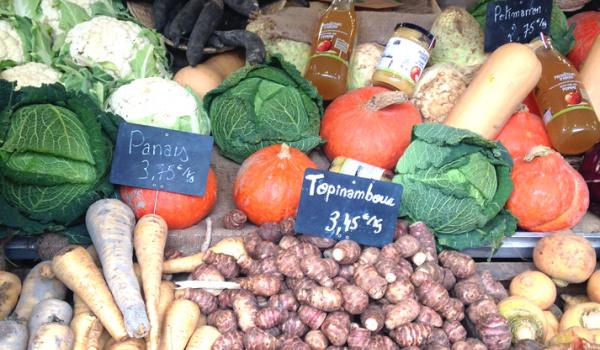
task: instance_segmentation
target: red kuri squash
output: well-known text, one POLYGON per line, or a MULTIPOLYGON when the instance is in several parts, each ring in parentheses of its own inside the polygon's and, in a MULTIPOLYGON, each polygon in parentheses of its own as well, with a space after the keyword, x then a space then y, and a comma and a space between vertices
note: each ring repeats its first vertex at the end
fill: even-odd
POLYGON ((525 158, 516 160, 513 168, 512 177, 514 188, 506 206, 517 218, 520 227, 531 231, 549 232, 572 228, 578 223, 587 211, 589 204, 589 194, 587 186, 582 176, 557 152, 543 146, 535 146, 525 158))
POLYGON ((393 169, 410 142, 412 127, 422 121, 421 116, 417 109, 406 99, 406 95, 400 92, 393 92, 381 87, 367 87, 354 90, 334 100, 325 112, 322 121, 320 135, 326 142, 324 151, 330 161, 339 156, 347 157, 386 169, 393 169))
POLYGON ((527 155, 532 148, 538 145, 552 147, 543 123, 540 117, 530 112, 518 112, 513 114, 496 139, 502 143, 507 149, 513 159, 521 158, 527 155))
POLYGON ((121 198, 134 212, 138 219, 146 214, 155 213, 163 218, 167 223, 169 229, 183 229, 191 226, 197 223, 203 219, 212 211, 217 199, 217 182, 215 174, 213 170, 209 168, 205 194, 201 197, 134 187, 121 186, 120 191, 121 198))
POLYGON ((287 217, 295 216, 297 208, 299 203, 304 172, 308 168, 316 168, 316 164, 302 152, 285 144, 277 144, 260 149, 245 160, 238 171, 234 185, 233 195, 236 206, 245 213, 250 221, 257 225, 269 222, 278 222, 287 217))
POLYGON ((575 45, 569 53, 568 58, 575 66, 579 70, 583 62, 587 57, 596 37, 600 34, 600 11, 587 11, 575 15, 568 20, 569 25, 576 24, 573 32, 575 39, 575 45))

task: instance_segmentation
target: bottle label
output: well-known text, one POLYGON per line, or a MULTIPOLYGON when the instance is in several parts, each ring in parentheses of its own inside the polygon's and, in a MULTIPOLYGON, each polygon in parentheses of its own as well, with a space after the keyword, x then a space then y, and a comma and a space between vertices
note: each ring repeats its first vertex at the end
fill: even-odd
POLYGON ((543 120, 546 125, 554 119, 566 113, 576 110, 587 110, 594 111, 589 102, 587 94, 580 81, 576 80, 576 73, 572 72, 563 72, 554 76, 553 78, 556 84, 550 87, 543 96, 546 103, 546 107, 543 112, 543 120), (555 98, 557 96, 560 98, 555 98))
POLYGON ((311 58, 315 57, 324 56, 333 58, 347 65, 348 65, 350 53, 351 43, 348 41, 351 36, 346 30, 343 23, 334 21, 326 22, 321 25, 318 41, 315 52, 311 58))
POLYGON ((429 52, 420 45, 413 41, 398 37, 392 37, 388 42, 376 70, 387 71, 394 75, 404 79, 414 84, 418 81, 429 59, 429 52))
POLYGON ((353 176, 357 176, 363 178, 378 180, 381 180, 385 172, 385 169, 381 168, 362 162, 352 159, 347 158, 344 161, 339 172, 340 173, 353 176))

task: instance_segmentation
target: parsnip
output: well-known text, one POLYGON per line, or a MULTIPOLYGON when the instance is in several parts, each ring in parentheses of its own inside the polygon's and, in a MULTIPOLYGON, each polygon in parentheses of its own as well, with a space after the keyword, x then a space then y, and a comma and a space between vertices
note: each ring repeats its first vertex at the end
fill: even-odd
MULTIPOLYGON (((163 268, 163 273, 168 274, 187 272, 191 272, 199 265, 203 262, 204 252, 200 252, 196 254, 184 257, 164 261, 163 268)), ((232 256, 237 260, 241 255, 246 255, 246 251, 241 237, 227 237, 217 243, 208 250, 218 253, 226 254, 232 256)))
POLYGON ((19 297, 21 290, 21 282, 18 276, 6 271, 0 271, 0 320, 6 318, 11 312, 15 306, 19 297))
POLYGON ((107 344, 104 350, 146 350, 146 342, 142 339, 135 339, 131 338, 120 342, 116 342, 112 340, 107 344))
POLYGON ((103 348, 100 339, 104 329, 100 320, 96 317, 85 303, 74 293, 74 316, 71 322, 70 326, 74 334, 74 345, 73 350, 102 350, 103 348))
POLYGON ((23 283, 20 297, 13 314, 15 318, 28 320, 31 314, 33 307, 43 300, 51 298, 55 298, 61 300, 65 298, 66 288, 62 282, 56 278, 53 272, 49 261, 45 261, 36 265, 27 275, 23 283))
POLYGON ((52 261, 52 269, 60 280, 83 300, 97 317, 100 319, 103 325, 115 340, 122 340, 127 338, 127 332, 124 324, 123 317, 117 307, 100 271, 94 263, 90 255, 87 250, 80 246, 69 246, 57 254, 52 261))
POLYGON ((200 311, 198 305, 191 301, 183 299, 176 299, 171 305, 166 314, 160 339, 160 350, 184 350, 188 341, 197 327, 198 321, 200 318, 200 311))
POLYGON ((150 326, 139 284, 136 278, 133 267, 133 230, 135 223, 135 216, 131 209, 124 203, 116 199, 103 199, 96 202, 89 207, 86 214, 86 226, 100 259, 106 281, 123 316, 128 336, 135 338, 143 338, 148 333, 150 326))
POLYGON ((28 340, 28 334, 27 327, 24 321, 12 320, 0 320, 0 349, 7 350, 24 350, 27 348, 28 340))
POLYGON ((168 230, 166 222, 158 215, 150 214, 140 218, 134 230, 134 239, 135 253, 140 266, 141 278, 143 287, 147 313, 151 327, 147 342, 147 346, 148 350, 158 350, 160 332, 159 305, 160 289, 162 273, 164 249, 168 230))
POLYGON ((217 339, 221 334, 215 327, 209 326, 199 326, 193 334, 189 341, 187 345, 186 350, 211 350, 212 346, 217 339))
POLYGON ((72 330, 66 325, 59 323, 54 322, 43 324, 32 337, 28 350, 71 350, 73 346, 74 338, 72 330))
MULTIPOLYGON (((53 322, 68 325, 71 321, 73 315, 73 311, 71 307, 67 302, 52 298, 42 301, 33 308, 31 316, 28 322, 28 328, 29 334, 35 335, 40 327, 44 324, 53 322)), ((30 337, 30 344, 32 340, 35 337, 30 337)))

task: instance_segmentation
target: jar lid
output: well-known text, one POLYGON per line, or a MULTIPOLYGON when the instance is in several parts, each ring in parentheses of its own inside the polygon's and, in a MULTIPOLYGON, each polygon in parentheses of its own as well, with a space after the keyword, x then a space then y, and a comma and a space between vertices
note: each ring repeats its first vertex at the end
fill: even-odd
POLYGON ((394 30, 398 30, 397 29, 402 27, 415 30, 419 32, 428 38, 430 42, 430 48, 434 46, 435 40, 435 36, 426 29, 418 25, 412 23, 402 22, 397 24, 394 30))

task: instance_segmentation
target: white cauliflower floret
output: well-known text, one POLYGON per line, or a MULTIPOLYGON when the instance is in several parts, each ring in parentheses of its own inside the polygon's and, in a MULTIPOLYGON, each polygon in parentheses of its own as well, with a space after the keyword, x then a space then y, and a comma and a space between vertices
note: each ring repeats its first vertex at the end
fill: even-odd
POLYGON ((12 60, 18 63, 24 62, 25 58, 25 53, 24 53, 22 41, 18 33, 8 21, 4 20, 0 20, 0 61, 8 60, 12 60))
POLYGON ((115 78, 120 79, 126 78, 132 71, 130 63, 138 52, 146 46, 151 44, 148 39, 140 35, 142 28, 133 22, 123 21, 107 16, 97 16, 88 21, 75 25, 67 34, 65 42, 70 45, 69 50, 70 56, 77 65, 90 67, 95 64, 102 66, 105 71, 115 78))
POLYGON ((198 99, 188 90, 174 81, 156 77, 151 77, 136 80, 120 87, 112 93, 108 100, 108 110, 122 117, 128 122, 202 134, 209 134, 209 121, 201 106, 198 99))
MULTIPOLYGON (((62 33, 63 31, 59 26, 61 17, 61 13, 59 10, 57 1, 53 0, 41 0, 40 6, 41 8, 41 16, 40 20, 41 22, 49 25, 52 29, 55 36, 62 33)), ((69 2, 79 6, 89 15, 92 16, 92 5, 98 0, 70 0, 69 2)))
POLYGON ((32 62, 10 68, 0 73, 0 78, 9 81, 17 83, 16 88, 18 90, 25 86, 39 87, 43 84, 51 84, 59 82, 60 73, 51 67, 42 63, 32 62))

